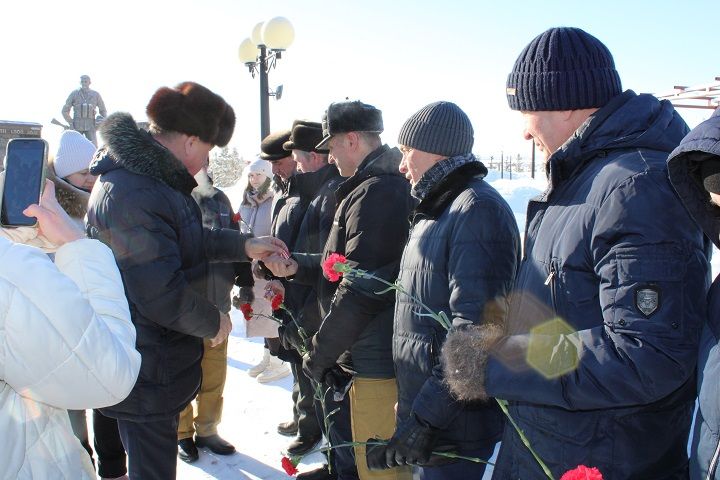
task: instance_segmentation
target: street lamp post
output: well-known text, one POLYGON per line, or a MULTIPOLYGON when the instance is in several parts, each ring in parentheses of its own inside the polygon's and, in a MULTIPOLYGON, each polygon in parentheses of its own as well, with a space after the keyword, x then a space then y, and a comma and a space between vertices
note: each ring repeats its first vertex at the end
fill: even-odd
POLYGON ((276 92, 270 92, 268 82, 268 72, 276 66, 277 60, 281 58, 282 52, 290 46, 294 39, 294 30, 291 23, 283 17, 276 17, 263 23, 258 23, 253 29, 251 37, 243 40, 239 47, 238 53, 240 61, 247 66, 252 76, 259 75, 260 91, 261 137, 261 142, 270 132, 269 105, 269 96, 275 96, 278 100, 280 96, 280 89, 276 92))

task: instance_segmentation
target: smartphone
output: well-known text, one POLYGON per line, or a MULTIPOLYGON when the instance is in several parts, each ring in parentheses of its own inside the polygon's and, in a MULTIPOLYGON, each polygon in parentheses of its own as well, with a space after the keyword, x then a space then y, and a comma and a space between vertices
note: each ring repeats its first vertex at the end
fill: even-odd
POLYGON ((28 206, 39 202, 45 180, 48 145, 43 139, 35 138, 22 138, 20 139, 11 139, 7 145, 5 161, 5 175, 0 207, 0 224, 4 227, 34 226, 37 220, 33 217, 27 217, 22 213, 28 206))

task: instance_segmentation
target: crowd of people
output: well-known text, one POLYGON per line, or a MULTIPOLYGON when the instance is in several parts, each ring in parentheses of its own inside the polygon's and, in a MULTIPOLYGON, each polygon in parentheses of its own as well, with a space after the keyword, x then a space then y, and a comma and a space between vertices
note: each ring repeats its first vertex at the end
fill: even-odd
POLYGON ((247 185, 237 212, 206 171, 210 149, 228 144, 235 127, 235 111, 221 97, 193 81, 156 90, 146 108, 151 130, 145 132, 128 113, 112 113, 99 128, 105 143, 99 150, 76 130, 63 133, 41 201, 25 210, 39 226, 0 230, 0 431, 0 478, 95 478, 84 409, 93 409, 97 474, 104 478, 175 479, 178 458, 193 463, 203 446, 218 454, 232 454, 236 448, 219 435, 232 305, 247 314, 247 335, 264 338, 264 358, 248 372, 263 384, 293 374, 293 418, 276 426, 278 433, 295 437, 286 449, 291 466, 326 439, 325 466, 298 475, 302 480, 481 479, 499 441, 492 478, 526 480, 562 477, 575 468, 594 469, 588 479, 717 479, 720 456, 720 297, 708 267, 712 244, 720 246, 720 110, 691 132, 671 103, 623 89, 611 53, 601 41, 579 28, 561 27, 542 32, 522 50, 507 79, 507 104, 525 118, 524 136, 544 154, 549 188, 529 202, 524 238, 506 201, 485 179, 488 169, 471 153, 476 139, 470 119, 458 105, 442 100, 425 105, 403 122, 394 148, 382 142, 383 112, 370 104, 348 100, 329 104, 320 122, 302 119, 262 140, 259 157, 245 169, 247 185))

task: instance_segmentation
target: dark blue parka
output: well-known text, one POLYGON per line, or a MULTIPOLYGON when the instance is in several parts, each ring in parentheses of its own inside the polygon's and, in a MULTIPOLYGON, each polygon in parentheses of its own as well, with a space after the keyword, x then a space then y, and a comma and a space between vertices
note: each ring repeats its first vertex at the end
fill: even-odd
MULTIPOLYGON (((691 480, 720 479, 720 469, 718 465, 720 458, 720 275, 712 285, 708 299, 708 318, 701 335, 698 365, 698 400, 699 406, 695 419, 690 465, 691 480)), ((720 162, 720 109, 711 118, 701 124, 688 135, 671 155, 668 161, 668 168, 671 182, 691 215, 700 225, 707 236, 716 246, 720 246, 720 207, 712 206, 709 201, 709 196, 699 181, 698 169, 701 162, 711 159, 720 162)))
POLYGON ((190 193, 197 184, 180 161, 146 132, 138 129, 130 114, 117 113, 108 117, 100 131, 108 144, 98 152, 90 170, 99 177, 91 195, 87 216, 87 230, 90 237, 101 240, 111 248, 121 273, 136 334, 136 347, 142 357, 140 372, 133 390, 123 402, 102 411, 113 418, 148 421, 171 418, 179 413, 195 396, 200 387, 203 338, 212 338, 218 333, 220 318, 218 309, 207 297, 208 261, 248 261, 244 251, 244 241, 248 236, 231 229, 204 230, 200 210, 190 193))
MULTIPOLYGON (((501 342, 498 356, 490 359, 485 372, 487 394, 510 401, 510 413, 556 477, 580 464, 599 468, 606 480, 687 478, 688 462, 686 449, 695 395, 695 369, 700 329, 705 317, 705 296, 708 285, 708 267, 701 230, 689 217, 667 178, 666 159, 689 129, 669 102, 626 91, 593 114, 559 150, 549 158, 549 189, 528 204, 525 249, 508 318, 509 335, 501 342), (574 333, 554 334, 533 328, 559 316, 574 333), (548 378, 529 366, 528 357, 561 369, 548 378), (576 368, 562 372, 574 354, 580 355, 576 368)), ((534 459, 507 424, 493 478, 533 480, 545 478, 534 459)))
POLYGON ((483 180, 488 171, 481 162, 471 162, 454 170, 434 186, 413 212, 409 239, 403 253, 398 282, 415 300, 402 293, 397 294, 394 319, 393 354, 399 391, 398 419, 401 423, 412 413, 441 431, 438 444, 455 446, 460 453, 494 445, 500 438, 504 418, 495 402, 456 402, 445 386, 438 356, 446 335, 445 329, 433 318, 417 314, 425 312, 416 299, 435 312, 444 312, 455 326, 488 322, 503 323, 507 312, 508 299, 519 263, 520 241, 516 221, 509 206, 496 190, 483 180))

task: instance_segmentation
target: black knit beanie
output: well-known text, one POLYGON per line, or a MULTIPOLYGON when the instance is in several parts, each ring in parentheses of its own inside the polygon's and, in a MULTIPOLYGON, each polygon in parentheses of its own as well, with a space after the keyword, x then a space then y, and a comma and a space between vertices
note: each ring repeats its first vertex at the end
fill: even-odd
POLYGON ((443 101, 439 101, 427 105, 414 114, 405 122, 400 131, 398 138, 398 144, 426 152, 450 157, 470 153, 474 142, 474 134, 472 125, 467 115, 454 103, 443 101))
POLYGON ((622 92, 620 79, 615 67, 613 57, 605 45, 593 36, 578 28, 560 27, 549 29, 532 40, 521 53, 508 77, 506 92, 510 109, 525 111, 548 111, 571 110, 602 107, 612 98, 622 92))

